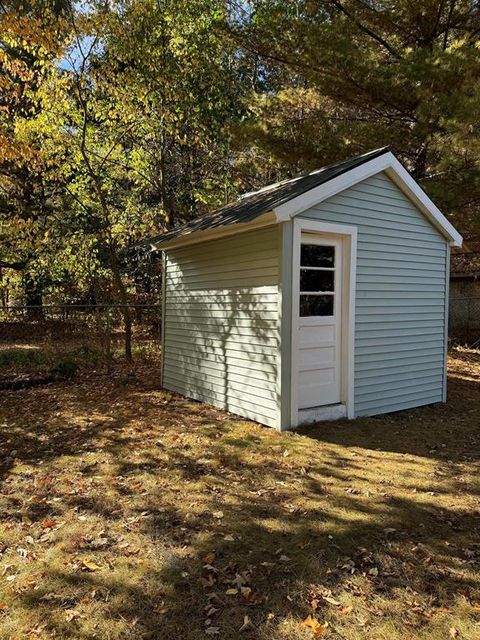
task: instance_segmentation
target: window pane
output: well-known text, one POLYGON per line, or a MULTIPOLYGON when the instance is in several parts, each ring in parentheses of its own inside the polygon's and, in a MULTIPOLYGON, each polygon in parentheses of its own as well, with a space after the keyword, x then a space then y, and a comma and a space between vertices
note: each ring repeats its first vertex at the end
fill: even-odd
POLYGON ((300 269, 300 291, 312 292, 321 291, 334 291, 334 271, 321 271, 306 269, 300 269))
POLYGON ((334 267, 334 260, 335 248, 331 246, 324 246, 312 244, 305 244, 301 243, 301 266, 328 267, 334 267))
POLYGON ((334 296, 326 295, 321 295, 317 296, 311 295, 300 295, 300 317, 315 316, 332 316, 333 314, 334 296))

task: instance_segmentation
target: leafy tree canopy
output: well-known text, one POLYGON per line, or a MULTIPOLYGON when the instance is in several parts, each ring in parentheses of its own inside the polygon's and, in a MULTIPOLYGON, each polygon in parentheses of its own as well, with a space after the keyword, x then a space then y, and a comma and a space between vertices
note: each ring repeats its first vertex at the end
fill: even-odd
POLYGON ((237 8, 228 29, 239 46, 257 54, 264 61, 265 73, 271 81, 271 91, 253 95, 250 137, 284 162, 298 168, 309 168, 387 144, 403 159, 414 176, 466 233, 473 232, 480 198, 480 177, 478 159, 480 46, 480 15, 477 3, 466 0, 424 0, 412 3, 408 0, 303 0, 287 2, 279 0, 253 0, 237 8))
POLYGON ((44 294, 90 296, 126 301, 150 288, 153 281, 142 280, 143 266, 131 259, 134 243, 234 198, 239 192, 388 144, 467 238, 478 237, 478 214, 480 201, 479 126, 480 15, 477 3, 464 0, 193 0, 46 0, 34 2, 12 0, 0 2, 0 268, 16 275, 26 301, 39 301, 44 294))

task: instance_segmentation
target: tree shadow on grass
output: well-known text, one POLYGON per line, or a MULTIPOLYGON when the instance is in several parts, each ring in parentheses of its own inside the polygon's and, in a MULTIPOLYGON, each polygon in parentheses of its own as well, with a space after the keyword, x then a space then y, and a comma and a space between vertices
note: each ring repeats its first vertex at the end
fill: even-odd
MULTIPOLYGON (((157 558, 148 562, 148 569, 135 580, 124 574, 120 581, 108 567, 94 574, 53 571, 49 577, 67 593, 73 586, 85 594, 91 587, 103 602, 108 597, 104 615, 115 621, 124 620, 131 626, 128 638, 200 638, 205 629, 209 604, 217 610, 211 616, 211 626, 221 628, 221 637, 236 639, 247 614, 253 624, 248 637, 264 639, 275 624, 267 621, 271 610, 280 618, 286 614, 302 619, 307 615, 308 589, 331 589, 337 598, 346 591, 363 605, 366 599, 371 607, 376 597, 397 599, 399 591, 414 594, 419 612, 410 623, 418 630, 429 623, 422 613, 432 607, 451 607, 460 596, 475 598, 480 594, 480 579, 475 571, 478 562, 469 558, 458 544, 460 534, 478 535, 480 520, 478 514, 458 513, 454 510, 439 510, 432 502, 420 505, 412 499, 396 499, 383 504, 359 504, 355 497, 345 496, 339 505, 348 517, 323 511, 290 514, 267 494, 247 501, 242 496, 224 508, 222 521, 200 515, 185 522, 185 514, 171 506, 160 514, 151 514, 144 520, 143 533, 162 549, 157 558), (164 550, 179 548, 189 546, 189 556, 174 563, 165 559, 164 550), (322 524, 335 525, 336 533, 332 538, 322 530, 322 524), (357 577, 362 575, 365 585, 354 587, 357 577), (234 595, 227 595, 231 589, 238 589, 234 595), (214 551, 214 559, 205 558, 214 551)), ((47 608, 40 593, 31 600, 30 606, 47 608)), ((68 637, 95 638, 96 634, 83 631, 68 637)), ((318 614, 325 617, 328 604, 322 603, 318 614)), ((53 625, 51 632, 65 632, 53 625)), ((209 509, 217 507, 206 502, 209 509)))
POLYGON ((326 422, 300 429, 299 433, 321 442, 332 443, 347 447, 357 447, 381 451, 394 452, 442 460, 465 461, 478 460, 480 456, 480 383, 460 379, 450 382, 448 402, 390 414, 358 419, 353 422, 345 420, 326 422))
MULTIPOLYGON (((37 399, 38 423, 33 424, 12 408, 12 418, 1 428, 10 448, 16 447, 12 463, 60 470, 65 456, 72 460, 83 491, 60 490, 56 492, 55 517, 99 518, 106 530, 133 534, 139 549, 122 548, 122 536, 97 550, 89 543, 72 558, 66 555, 43 565, 41 587, 17 592, 14 603, 44 621, 46 633, 58 638, 171 639, 200 640, 208 629, 218 627, 221 638, 236 639, 247 615, 252 624, 247 637, 262 640, 274 637, 283 618, 306 618, 312 593, 318 593, 317 617, 336 623, 338 607, 321 599, 325 591, 363 611, 385 600, 402 603, 391 619, 406 635, 426 628, 435 607, 454 608, 460 598, 473 602, 480 600, 479 546, 480 514, 459 501, 458 465, 473 465, 477 455, 473 445, 475 430, 467 419, 450 424, 462 405, 466 414, 477 406, 478 399, 463 397, 463 387, 453 399, 454 407, 434 407, 358 423, 322 425, 300 436, 275 434, 244 422, 233 424, 230 416, 178 397, 147 393, 139 387, 124 388, 122 402, 115 404, 116 389, 97 395, 87 411, 81 402, 84 390, 65 385, 61 402, 29 391, 23 396, 37 399), (368 465, 382 465, 381 454, 401 463, 405 453, 414 458, 421 476, 439 467, 444 474, 440 483, 432 479, 435 495, 415 494, 415 480, 403 479, 402 492, 395 490, 396 478, 385 475, 369 482, 368 465), (80 560, 93 554, 100 569, 89 572, 80 560), (147 491, 133 488, 139 479, 153 482, 147 491), (103 475, 103 456, 113 461, 108 477, 103 475), (49 591, 66 598, 61 611, 49 591), (62 609, 80 614, 69 619, 62 609), (110 494, 102 503, 102 485, 110 494), (179 493, 166 489, 175 482, 179 493), (91 464, 88 452, 98 454, 91 464), (140 449, 149 440, 148 450, 140 449)), ((43 504, 41 512, 27 511, 32 521, 48 516, 43 504)), ((12 502, 7 517, 12 518, 23 506, 12 502)), ((61 530, 46 545, 63 544, 61 530)), ((53 476, 42 489, 48 494, 56 481, 53 476)), ((474 495, 479 487, 472 484, 468 493, 474 495)), ((6 481, 11 469, 4 468, 6 481)))

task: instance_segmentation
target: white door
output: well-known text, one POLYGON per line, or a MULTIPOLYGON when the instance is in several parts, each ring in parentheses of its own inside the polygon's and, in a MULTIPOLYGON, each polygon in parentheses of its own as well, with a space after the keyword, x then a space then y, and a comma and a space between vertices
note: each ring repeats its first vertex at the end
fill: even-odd
POLYGON ((301 233, 301 240, 299 274, 299 285, 298 362, 298 409, 304 409, 340 403, 341 387, 340 355, 341 351, 341 329, 342 241, 311 233, 301 233))

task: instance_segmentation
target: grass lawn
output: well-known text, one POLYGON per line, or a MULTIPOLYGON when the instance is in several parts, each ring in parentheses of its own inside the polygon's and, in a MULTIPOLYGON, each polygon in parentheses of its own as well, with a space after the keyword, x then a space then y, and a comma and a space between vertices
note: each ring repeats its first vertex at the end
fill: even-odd
POLYGON ((156 371, 146 368, 132 381, 92 374, 44 387, 0 392, 0 638, 12 640, 33 638, 198 640, 203 638, 273 640, 321 639, 480 639, 480 352, 456 350, 451 357, 449 403, 376 418, 320 424, 298 434, 282 434, 159 390, 156 371))

